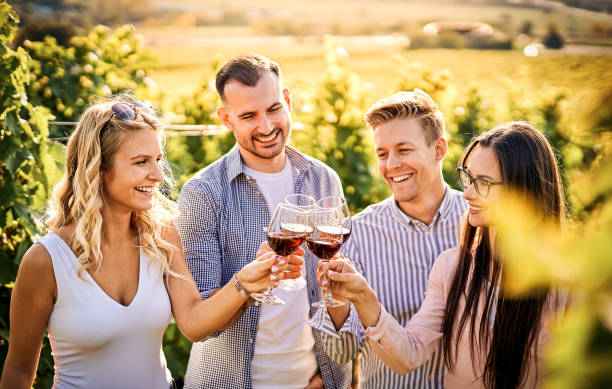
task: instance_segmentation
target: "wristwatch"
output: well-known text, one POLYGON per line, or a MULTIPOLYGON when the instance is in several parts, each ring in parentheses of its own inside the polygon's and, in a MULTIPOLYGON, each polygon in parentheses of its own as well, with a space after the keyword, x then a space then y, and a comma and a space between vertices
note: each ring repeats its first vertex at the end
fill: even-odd
POLYGON ((235 273, 232 278, 233 283, 236 288, 240 294, 245 300, 249 298, 249 294, 247 292, 241 284, 239 280, 238 281, 237 276, 235 273))

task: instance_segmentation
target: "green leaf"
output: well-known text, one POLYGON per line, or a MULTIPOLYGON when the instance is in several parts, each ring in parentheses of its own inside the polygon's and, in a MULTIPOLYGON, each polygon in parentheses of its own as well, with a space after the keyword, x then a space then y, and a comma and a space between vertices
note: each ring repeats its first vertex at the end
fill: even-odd
POLYGON ((10 256, 11 251, 0 250, 0 284, 5 284, 14 281, 16 278, 17 272, 17 268, 13 257, 10 256))
POLYGON ((10 207, 15 203, 16 197, 14 176, 10 174, 5 176, 4 176, 2 181, 2 186, 0 186, 0 207, 10 207))
POLYGON ((22 219, 25 221, 30 221, 32 220, 31 213, 30 209, 26 206, 22 204, 18 203, 16 203, 13 207, 13 211, 17 217, 22 219))

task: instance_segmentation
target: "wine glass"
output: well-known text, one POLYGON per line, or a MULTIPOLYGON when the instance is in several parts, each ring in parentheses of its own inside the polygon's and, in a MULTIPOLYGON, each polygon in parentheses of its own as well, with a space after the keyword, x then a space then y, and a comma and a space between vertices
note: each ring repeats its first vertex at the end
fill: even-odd
MULTIPOLYGON (((342 226, 343 218, 337 207, 332 208, 318 208, 310 211, 310 220, 313 231, 312 235, 306 238, 307 245, 310 251, 324 263, 325 267, 331 258, 337 254, 343 242, 342 226)), ((315 307, 336 307, 346 305, 346 302, 335 300, 332 296, 331 292, 326 292, 321 300, 312 304, 315 307)), ((327 278, 327 269, 320 275, 323 281, 327 278)))
POLYGON ((298 194, 294 193, 295 194, 290 194, 285 197, 284 202, 287 204, 301 208, 307 209, 311 209, 316 207, 316 200, 311 196, 302 194, 298 194))
MULTIPOLYGON (((277 256, 277 261, 281 258, 289 255, 296 251, 304 241, 306 234, 304 232, 310 229, 309 222, 309 213, 298 208, 281 203, 277 207, 274 212, 266 231, 268 243, 277 256)), ((284 301, 273 294, 271 284, 265 292, 252 293, 251 296, 256 300, 266 304, 277 305, 285 305, 284 301)))
MULTIPOLYGON (((317 203, 317 207, 322 208, 337 208, 340 213, 342 217, 341 232, 344 244, 348 240, 351 234, 352 227, 351 214, 350 210, 345 199, 345 198, 337 196, 329 196, 319 200, 317 203)), ((328 232, 333 233, 333 230, 328 232)))
MULTIPOLYGON (((310 196, 302 194, 288 194, 284 200, 285 204, 296 207, 303 210, 308 210, 316 207, 316 200, 310 196)), ((307 284, 303 275, 295 279, 284 279, 280 281, 279 288, 288 291, 295 291, 303 289, 307 284)), ((298 233, 303 233, 305 238, 311 235, 312 229, 307 222, 302 224, 292 223, 288 226, 286 222, 285 229, 298 233)))

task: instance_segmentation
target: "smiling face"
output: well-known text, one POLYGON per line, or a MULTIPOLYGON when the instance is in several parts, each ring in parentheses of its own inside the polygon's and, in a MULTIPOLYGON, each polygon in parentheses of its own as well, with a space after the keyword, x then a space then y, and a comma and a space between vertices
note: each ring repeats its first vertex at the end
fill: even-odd
MULTIPOLYGON (((493 148, 478 145, 471 154, 466 168, 474 178, 480 178, 486 181, 493 182, 502 182, 502 177, 497 156, 493 148)), ((487 226, 488 217, 489 217, 488 207, 498 199, 502 189, 502 185, 491 185, 488 197, 481 197, 476 191, 474 185, 470 184, 464 191, 464 198, 469 202, 469 213, 468 220, 469 224, 475 227, 482 227, 487 226)))
POLYGON ((430 195, 441 182, 441 171, 440 164, 446 152, 446 142, 444 138, 440 138, 428 144, 426 140, 425 133, 417 119, 412 118, 408 119, 397 119, 380 124, 374 130, 375 147, 378 160, 378 168, 381 175, 390 188, 396 201, 402 208, 402 203, 419 202, 426 196, 430 195))
POLYGON ((290 94, 287 88, 282 88, 279 78, 270 71, 263 74, 255 86, 251 87, 234 80, 230 81, 225 85, 224 92, 223 106, 218 109, 218 115, 229 130, 233 132, 246 165, 256 170, 264 170, 260 165, 265 164, 267 160, 284 157, 284 148, 291 130, 291 120, 290 116, 291 104, 290 94))
POLYGON ((162 147, 156 131, 147 129, 130 131, 126 136, 113 157, 112 167, 102 173, 104 197, 104 203, 106 207, 121 209, 128 211, 144 211, 152 208, 154 199, 154 187, 163 180, 163 173, 159 163, 162 158, 162 147))

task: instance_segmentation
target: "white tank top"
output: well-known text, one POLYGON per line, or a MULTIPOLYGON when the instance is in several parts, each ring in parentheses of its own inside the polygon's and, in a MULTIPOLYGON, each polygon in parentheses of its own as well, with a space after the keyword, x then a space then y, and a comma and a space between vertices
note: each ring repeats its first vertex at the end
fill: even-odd
POLYGON ((164 283, 155 266, 141 249, 139 269, 139 282, 137 292, 130 305, 124 306, 109 297, 85 270, 81 273, 84 279, 79 278, 77 273, 79 265, 76 257, 68 245, 57 234, 49 233, 37 242, 45 247, 51 256, 57 285, 57 299, 48 323, 49 337, 55 364, 54 389, 73 388, 126 388, 169 389, 171 378, 161 346, 163 334, 170 320, 171 310, 169 298, 164 283))

